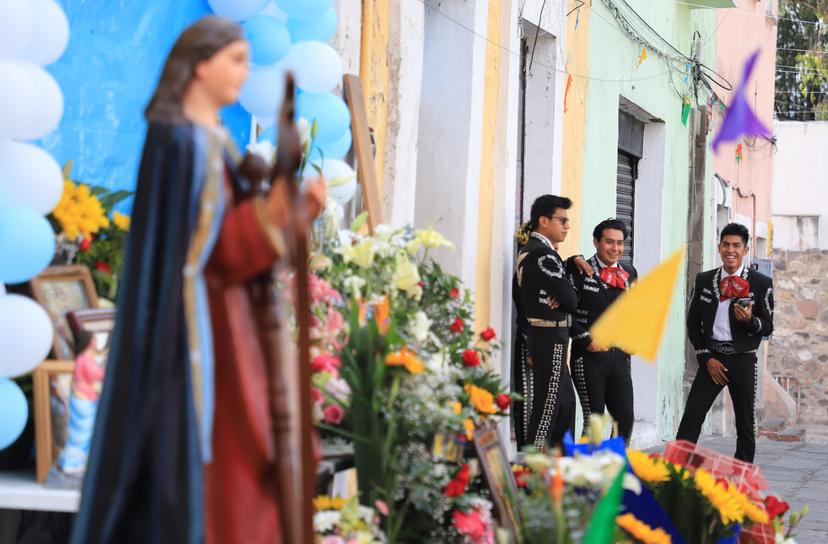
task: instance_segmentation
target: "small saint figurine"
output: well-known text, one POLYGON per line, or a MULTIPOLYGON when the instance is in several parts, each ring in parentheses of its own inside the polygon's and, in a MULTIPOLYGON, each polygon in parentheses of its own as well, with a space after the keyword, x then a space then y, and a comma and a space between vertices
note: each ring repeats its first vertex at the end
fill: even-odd
POLYGON ((68 422, 65 443, 54 466, 50 469, 45 482, 46 487, 76 489, 80 488, 88 457, 98 403, 105 371, 105 359, 97 348, 94 335, 87 331, 82 331, 76 335, 75 344, 76 355, 68 404, 68 422))
POLYGON ((148 127, 138 178, 124 274, 117 303, 117 316, 81 500, 71 543, 272 543, 281 541, 280 498, 273 483, 276 461, 273 417, 268 401, 268 349, 258 332, 250 284, 269 273, 276 263, 287 258, 292 234, 307 231, 325 202, 326 190, 324 180, 306 181, 304 193, 293 199, 287 184, 275 179, 267 192, 250 194, 251 179, 219 120, 219 109, 236 101, 249 72, 249 48, 240 25, 214 17, 205 17, 184 30, 173 46, 146 111, 148 127))

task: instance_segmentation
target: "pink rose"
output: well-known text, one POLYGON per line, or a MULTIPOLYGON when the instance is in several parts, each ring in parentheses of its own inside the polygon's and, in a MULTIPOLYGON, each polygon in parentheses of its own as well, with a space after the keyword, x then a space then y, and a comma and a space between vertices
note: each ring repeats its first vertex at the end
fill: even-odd
POLYGON ((319 389, 312 387, 311 390, 311 397, 313 402, 315 403, 319 403, 323 401, 323 396, 319 389))
POLYGON ((342 365, 338 357, 326 354, 316 356, 312 362, 312 368, 313 372, 330 372, 333 374, 338 375, 338 368, 342 365))
POLYGON ((330 424, 337 425, 343 421, 345 413, 343 408, 336 404, 332 404, 325 408, 323 414, 324 422, 330 424))

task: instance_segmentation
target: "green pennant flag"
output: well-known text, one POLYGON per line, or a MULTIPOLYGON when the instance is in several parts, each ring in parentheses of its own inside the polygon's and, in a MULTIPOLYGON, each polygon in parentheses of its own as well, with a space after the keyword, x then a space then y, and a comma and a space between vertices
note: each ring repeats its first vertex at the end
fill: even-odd
POLYGON ((611 544, 615 526, 615 519, 618 514, 623 494, 623 481, 626 470, 626 463, 621 469, 607 492, 599 501, 591 517, 583 542, 583 544, 611 544))

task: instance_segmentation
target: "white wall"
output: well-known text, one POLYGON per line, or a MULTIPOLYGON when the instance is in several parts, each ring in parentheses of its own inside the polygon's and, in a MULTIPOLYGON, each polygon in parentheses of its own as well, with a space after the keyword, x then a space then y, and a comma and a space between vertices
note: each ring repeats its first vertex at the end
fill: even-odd
POLYGON ((828 154, 826 150, 828 142, 828 122, 807 122, 781 121, 774 124, 774 131, 777 136, 777 150, 774 163, 773 204, 773 248, 794 250, 815 249, 814 244, 820 249, 828 249, 828 154))

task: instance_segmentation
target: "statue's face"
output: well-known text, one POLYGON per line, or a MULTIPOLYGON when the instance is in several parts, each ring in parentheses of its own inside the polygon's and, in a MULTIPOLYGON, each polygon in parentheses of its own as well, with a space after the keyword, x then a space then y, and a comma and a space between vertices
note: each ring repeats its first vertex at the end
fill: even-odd
POLYGON ((219 106, 229 105, 237 101, 240 91, 248 76, 249 68, 249 47, 246 41, 240 40, 231 43, 218 51, 215 55, 197 65, 193 83, 200 84, 204 90, 214 101, 219 106))

